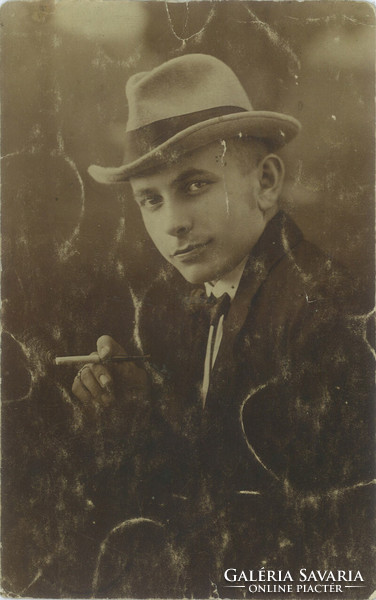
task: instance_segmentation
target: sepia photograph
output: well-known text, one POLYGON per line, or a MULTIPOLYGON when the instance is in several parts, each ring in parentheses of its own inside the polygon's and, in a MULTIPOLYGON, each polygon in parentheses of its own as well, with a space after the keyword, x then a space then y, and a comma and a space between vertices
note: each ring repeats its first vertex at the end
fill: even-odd
POLYGON ((355 0, 192 0, 169 2, 154 0, 9 0, 0 5, 2 317, 1 372, 1 596, 6 598, 239 599, 366 600, 376 597, 375 444, 375 5, 355 0))

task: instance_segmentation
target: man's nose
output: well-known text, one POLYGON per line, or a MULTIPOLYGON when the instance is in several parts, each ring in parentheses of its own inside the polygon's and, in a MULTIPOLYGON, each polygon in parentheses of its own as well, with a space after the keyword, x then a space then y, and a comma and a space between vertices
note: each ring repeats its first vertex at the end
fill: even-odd
POLYGON ((188 207, 181 204, 168 207, 165 213, 165 225, 166 231, 169 235, 177 237, 182 236, 187 233, 192 229, 193 224, 193 220, 188 207))

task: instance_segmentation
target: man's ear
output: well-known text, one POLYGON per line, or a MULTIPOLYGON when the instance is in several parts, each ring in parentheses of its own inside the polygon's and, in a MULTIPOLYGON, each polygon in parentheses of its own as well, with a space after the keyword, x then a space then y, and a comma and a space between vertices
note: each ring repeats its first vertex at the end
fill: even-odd
POLYGON ((281 193, 284 178, 285 170, 283 161, 276 155, 272 154, 269 154, 263 158, 258 165, 258 178, 259 186, 257 198, 259 208, 264 212, 275 206, 281 193))

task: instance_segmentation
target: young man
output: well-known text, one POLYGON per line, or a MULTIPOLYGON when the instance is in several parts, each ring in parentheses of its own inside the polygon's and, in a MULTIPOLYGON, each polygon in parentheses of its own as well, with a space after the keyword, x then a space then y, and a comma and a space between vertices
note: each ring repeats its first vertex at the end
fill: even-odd
MULTIPOLYGON (((138 314, 136 336, 139 351, 151 356, 148 372, 138 364, 85 364, 72 384, 75 396, 102 414, 114 410, 121 418, 129 459, 124 468, 130 474, 124 494, 129 500, 122 522, 109 535, 102 546, 93 593, 115 596, 206 597, 214 593, 243 596, 250 582, 229 582, 224 575, 226 569, 248 570, 269 569, 297 572, 301 569, 366 569, 361 558, 366 551, 353 531, 366 532, 367 487, 372 478, 369 407, 373 358, 360 328, 354 328, 355 308, 351 286, 341 271, 307 241, 293 221, 277 207, 284 176, 284 165, 274 151, 298 134, 300 124, 290 116, 254 110, 238 79, 228 67, 213 57, 195 54, 172 59, 150 72, 133 75, 127 85, 129 109, 124 165, 117 168, 90 167, 90 174, 101 183, 129 181, 147 231, 160 253, 173 268, 151 285, 138 314), (333 523, 342 520, 347 533, 343 539, 333 523), (359 564, 353 564, 354 552, 359 556, 359 564)), ((111 337, 101 336, 96 349, 103 360, 126 352, 111 337)))

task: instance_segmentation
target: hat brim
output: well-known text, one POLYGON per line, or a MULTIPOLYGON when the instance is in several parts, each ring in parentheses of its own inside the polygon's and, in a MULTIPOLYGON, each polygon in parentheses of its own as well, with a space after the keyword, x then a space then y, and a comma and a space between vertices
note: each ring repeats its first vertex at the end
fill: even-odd
POLYGON ((88 170, 89 174, 99 183, 110 184, 128 181, 132 177, 140 175, 193 150, 218 140, 236 137, 253 137, 263 139, 269 143, 273 150, 283 146, 294 138, 300 130, 301 126, 298 120, 288 115, 266 111, 251 111, 216 117, 193 125, 181 131, 136 160, 122 166, 113 168, 102 167, 97 165, 91 165, 88 170))

